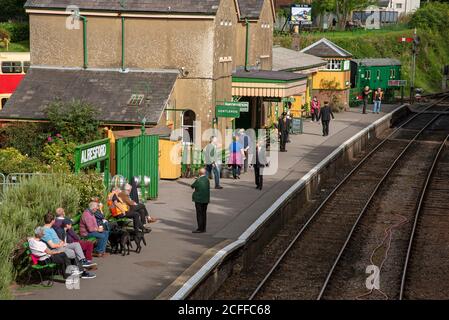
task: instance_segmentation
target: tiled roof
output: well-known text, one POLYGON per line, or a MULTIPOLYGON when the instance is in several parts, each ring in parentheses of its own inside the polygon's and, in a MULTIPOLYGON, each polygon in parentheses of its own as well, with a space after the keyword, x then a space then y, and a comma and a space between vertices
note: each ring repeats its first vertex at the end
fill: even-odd
POLYGON ((25 8, 58 9, 66 9, 69 5, 76 6, 83 10, 119 11, 142 12, 167 13, 176 13, 183 14, 187 13, 194 14, 200 14, 215 15, 218 9, 221 0, 120 0, 36 0, 28 0, 25 4, 25 8))
POLYGON ((69 102, 74 99, 89 103, 95 108, 98 120, 108 123, 118 123, 135 124, 140 123, 145 116, 148 124, 157 124, 170 96, 179 73, 171 70, 166 72, 136 71, 131 71, 127 73, 122 73, 117 70, 105 70, 98 69, 89 70, 61 68, 40 68, 32 67, 6 105, 0 112, 0 119, 46 120, 45 107, 53 101, 69 102), (145 95, 141 106, 129 105, 132 94, 145 95))
POLYGON ((265 0, 238 0, 238 2, 240 13, 240 18, 243 19, 258 19, 260 16, 263 7, 264 1, 265 0))
POLYGON ((319 67, 327 64, 327 62, 318 57, 307 54, 297 51, 277 46, 276 45, 273 49, 273 70, 296 71, 319 67))
POLYGON ((384 66, 401 65, 400 61, 396 59, 384 58, 369 58, 365 59, 353 59, 354 62, 360 65, 369 66, 384 66))
POLYGON ((307 76, 294 73, 290 72, 280 71, 271 71, 267 70, 253 71, 246 71, 242 70, 233 73, 233 78, 237 78, 258 79, 262 80, 285 81, 292 81, 306 78, 307 76))
POLYGON ((301 52, 324 58, 348 58, 352 57, 352 54, 325 38, 324 38, 303 49, 301 52))

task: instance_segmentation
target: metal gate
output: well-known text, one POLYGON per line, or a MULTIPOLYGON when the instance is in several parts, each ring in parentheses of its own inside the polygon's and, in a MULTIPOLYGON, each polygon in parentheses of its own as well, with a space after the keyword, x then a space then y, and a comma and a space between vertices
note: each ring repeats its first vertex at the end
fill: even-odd
POLYGON ((145 193, 146 198, 154 199, 158 198, 159 171, 159 136, 153 135, 142 136, 118 139, 116 142, 116 150, 117 174, 123 176, 130 181, 133 177, 138 176, 138 177, 147 176, 151 178, 151 181, 149 186, 145 193))

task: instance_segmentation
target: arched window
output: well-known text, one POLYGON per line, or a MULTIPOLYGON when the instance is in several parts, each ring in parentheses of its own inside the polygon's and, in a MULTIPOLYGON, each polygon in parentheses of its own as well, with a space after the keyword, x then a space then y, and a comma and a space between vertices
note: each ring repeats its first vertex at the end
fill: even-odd
POLYGON ((182 124, 183 136, 182 138, 184 143, 191 144, 194 142, 194 123, 196 119, 196 115, 194 111, 190 110, 188 110, 183 112, 183 120, 182 124))
POLYGON ((3 107, 7 104, 5 103, 9 100, 6 98, 2 98, 1 101, 0 110, 4 108, 3 107))

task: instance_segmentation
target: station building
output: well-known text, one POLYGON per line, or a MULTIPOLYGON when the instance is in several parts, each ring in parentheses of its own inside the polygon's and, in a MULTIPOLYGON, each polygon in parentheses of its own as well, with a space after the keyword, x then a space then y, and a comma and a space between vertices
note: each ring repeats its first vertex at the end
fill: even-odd
POLYGON ((273 70, 290 72, 305 76, 307 79, 306 89, 304 93, 293 97, 291 112, 294 117, 302 117, 304 110, 309 109, 305 107, 310 106, 310 105, 313 94, 312 89, 314 79, 318 74, 320 70, 324 70, 327 64, 327 62, 321 58, 297 51, 279 46, 275 46, 273 49, 273 70))
POLYGON ((317 96, 321 100, 329 100, 333 96, 337 96, 339 100, 345 107, 349 107, 349 101, 351 85, 351 67, 350 63, 352 56, 352 54, 325 38, 322 39, 301 50, 301 52, 321 58, 327 62, 325 68, 319 71, 313 78, 312 89, 312 94, 317 96))
POLYGON ((194 121, 200 121, 203 130, 212 127, 222 130, 233 127, 258 128, 266 126, 269 119, 272 101, 303 94, 306 90, 307 76, 280 71, 272 71, 273 61, 273 27, 275 16, 273 0, 211 0, 185 1, 163 0, 107 1, 61 0, 28 0, 25 5, 30 22, 31 69, 15 93, 0 113, 1 121, 46 121, 45 107, 53 101, 69 101, 77 99, 90 103, 97 109, 98 119, 104 124, 125 129, 142 126, 168 126, 172 129, 183 128, 189 132, 191 141, 199 138, 194 132, 194 121), (249 102, 249 108, 241 113, 240 118, 216 117, 216 106, 231 101, 249 102), (79 18, 74 20, 74 11, 79 18))

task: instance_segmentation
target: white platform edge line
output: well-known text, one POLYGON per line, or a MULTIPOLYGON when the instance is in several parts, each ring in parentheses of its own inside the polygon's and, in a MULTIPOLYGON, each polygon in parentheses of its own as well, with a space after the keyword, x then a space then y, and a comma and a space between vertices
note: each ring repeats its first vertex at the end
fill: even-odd
POLYGON ((169 299, 172 300, 183 300, 196 286, 199 283, 217 266, 219 262, 229 254, 238 248, 244 245, 248 240, 266 220, 270 218, 273 213, 282 205, 285 200, 289 197, 297 190, 303 186, 311 179, 313 175, 319 171, 325 166, 337 155, 342 151, 343 151, 355 141, 382 123, 391 118, 394 113, 407 106, 407 104, 403 104, 388 114, 377 120, 369 126, 347 140, 336 149, 312 169, 290 188, 275 202, 251 225, 242 234, 238 239, 219 251, 195 274, 169 299))

